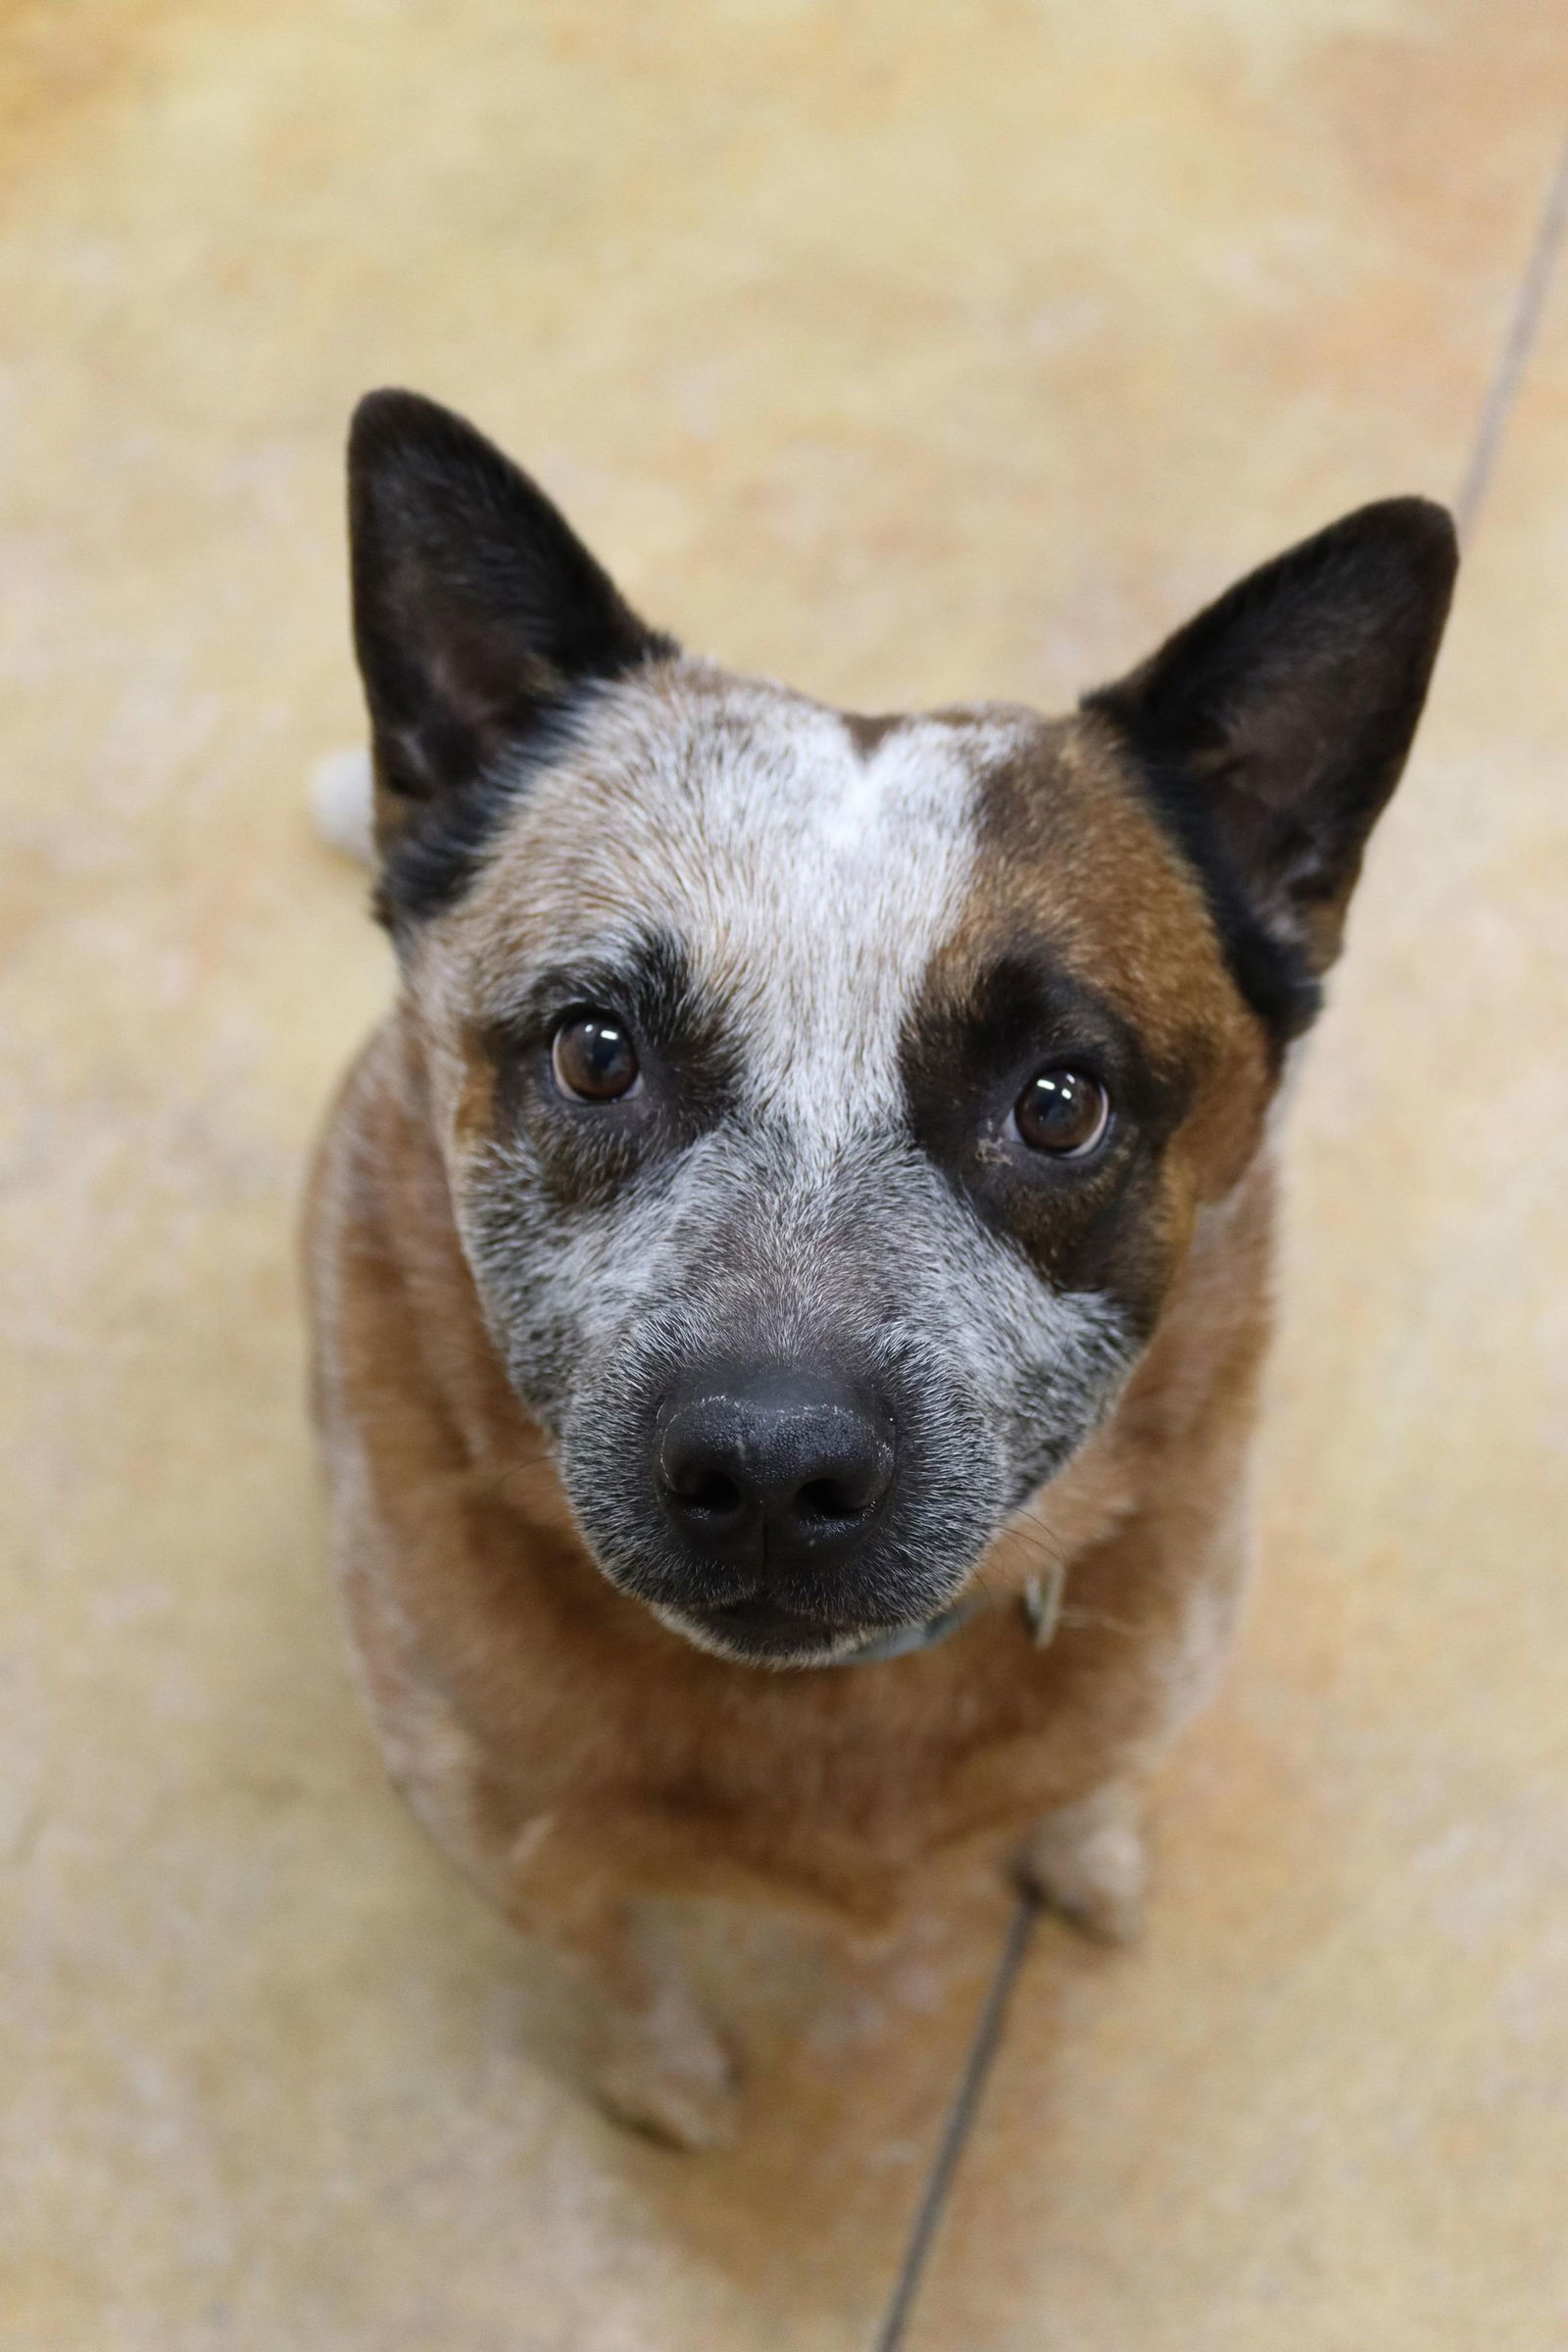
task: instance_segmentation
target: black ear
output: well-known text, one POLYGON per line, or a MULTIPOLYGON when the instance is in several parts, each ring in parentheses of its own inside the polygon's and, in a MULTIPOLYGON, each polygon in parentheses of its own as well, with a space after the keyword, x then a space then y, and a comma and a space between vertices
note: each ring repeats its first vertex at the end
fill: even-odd
POLYGON ((1420 498, 1398 498, 1363 507, 1249 576, 1192 620, 1129 676, 1085 698, 1084 708, 1109 720, 1133 754, 1155 805, 1199 871, 1239 985, 1283 1039, 1304 1027, 1317 1009, 1319 977, 1335 957, 1367 837, 1401 773, 1420 713, 1450 600, 1457 561, 1454 527, 1446 510, 1420 498))
POLYGON ((413 393, 387 389, 366 396, 355 412, 349 445, 349 498, 355 643, 371 720, 377 790, 377 837, 384 850, 449 834, 474 848, 475 797, 493 783, 494 764, 557 723, 580 688, 676 649, 642 623, 544 493, 490 443, 457 415, 413 393))

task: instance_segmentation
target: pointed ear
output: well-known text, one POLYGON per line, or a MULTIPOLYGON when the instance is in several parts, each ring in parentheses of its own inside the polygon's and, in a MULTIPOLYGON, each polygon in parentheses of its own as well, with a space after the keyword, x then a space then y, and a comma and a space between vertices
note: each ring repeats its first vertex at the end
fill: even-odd
POLYGON ((355 643, 371 717, 380 846, 430 823, 451 821, 454 801, 483 779, 486 769, 560 712, 575 689, 675 649, 643 624, 545 495, 485 438, 455 414, 413 393, 386 389, 365 397, 354 416, 349 448, 349 500, 355 643))
POLYGON ((1086 698, 1083 707, 1107 720, 1133 755, 1157 808, 1200 872, 1239 985, 1283 1036, 1304 1027, 1316 1008, 1319 977, 1336 956, 1365 843, 1405 763, 1446 616, 1457 562, 1455 533, 1446 510, 1419 498, 1399 498, 1363 507, 1251 574, 1191 621, 1128 677, 1086 698))

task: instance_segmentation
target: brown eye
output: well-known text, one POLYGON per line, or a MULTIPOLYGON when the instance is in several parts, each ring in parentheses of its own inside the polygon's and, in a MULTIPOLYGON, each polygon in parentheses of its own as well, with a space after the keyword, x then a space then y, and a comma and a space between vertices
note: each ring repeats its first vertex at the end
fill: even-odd
POLYGON ((1060 1157, 1086 1156, 1102 1138, 1109 1120, 1109 1101, 1103 1088, 1088 1073, 1065 1066, 1041 1071, 1025 1088, 1015 1103, 1014 1116, 1019 1137, 1033 1149, 1060 1157))
POLYGON ((638 1081, 639 1067, 636 1053, 626 1028, 610 1014, 588 1013, 569 1016, 556 1032, 552 1047, 552 1068, 557 1084, 566 1096, 589 1102, 608 1102, 625 1096, 638 1081))

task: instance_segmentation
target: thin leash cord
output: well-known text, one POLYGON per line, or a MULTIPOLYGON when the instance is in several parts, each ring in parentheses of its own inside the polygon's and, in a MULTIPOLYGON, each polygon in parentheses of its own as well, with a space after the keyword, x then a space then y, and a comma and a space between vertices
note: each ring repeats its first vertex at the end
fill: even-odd
POLYGON ((1487 395, 1463 481, 1455 500, 1455 515, 1461 542, 1469 540, 1491 483, 1505 429, 1529 357, 1537 338, 1548 289, 1568 223, 1568 143, 1566 139, 1544 199, 1497 362, 1487 395))
POLYGON ((1034 1895, 1020 1891, 970 2041, 959 2082, 946 2119, 887 2310, 874 2345, 874 2352, 900 2352, 927 2263, 941 2226, 952 2182, 972 2126, 1001 2039, 1008 2006, 1042 1907, 1034 1895))

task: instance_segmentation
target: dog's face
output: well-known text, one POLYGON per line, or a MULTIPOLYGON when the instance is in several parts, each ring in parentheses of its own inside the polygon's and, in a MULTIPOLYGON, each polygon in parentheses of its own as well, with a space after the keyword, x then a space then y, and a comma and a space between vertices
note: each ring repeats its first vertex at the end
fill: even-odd
POLYGON ((666 662, 600 692, 576 736, 518 795, 470 889, 416 953, 412 985, 453 1062, 453 1180, 468 1254, 515 1386, 555 1438, 574 1511, 606 1571, 701 1640, 754 1656, 813 1656, 949 1602, 1003 1520, 1066 1460, 1102 1414, 1152 1329, 1197 1200, 1236 1165, 1264 1095, 1264 1051, 1227 981, 1191 885, 1135 808, 1112 798, 1088 747, 1019 711, 914 719, 873 733, 783 691, 666 662), (1088 954, 1084 919, 1114 948, 1088 954))
POLYGON ((541 494, 466 425, 409 395, 377 395, 361 410, 352 455, 357 635, 374 724, 383 899, 415 1003, 460 1227, 489 1326, 518 1394, 553 1439, 569 1501, 605 1574, 701 1645, 764 1665, 818 1663, 950 1604, 1005 1520, 1063 1466, 1107 1410, 1157 1324, 1200 1214, 1248 1165, 1286 1043, 1309 1020, 1371 824, 1397 776, 1424 693, 1453 571, 1446 518, 1413 500, 1365 511, 1244 584, 1131 677, 1062 723, 1001 707, 871 722, 685 659, 637 620, 541 494))

